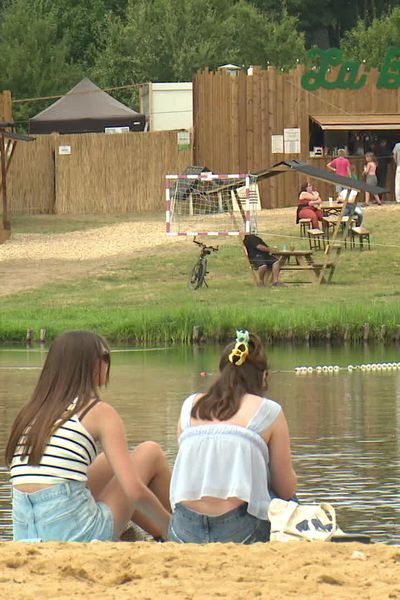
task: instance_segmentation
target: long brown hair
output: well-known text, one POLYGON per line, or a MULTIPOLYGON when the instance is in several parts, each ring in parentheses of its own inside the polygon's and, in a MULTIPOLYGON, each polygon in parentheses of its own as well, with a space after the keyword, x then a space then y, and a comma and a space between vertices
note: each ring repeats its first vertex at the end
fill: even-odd
POLYGON ((243 396, 247 393, 261 396, 265 386, 265 374, 268 370, 266 356, 261 341, 257 335, 250 333, 248 345, 249 353, 244 363, 240 366, 233 364, 229 361, 229 356, 235 345, 235 341, 224 348, 219 365, 219 376, 204 395, 196 402, 192 409, 191 416, 198 419, 211 420, 216 419, 222 421, 227 420, 239 410, 243 396))
POLYGON ((38 381, 30 401, 19 412, 12 427, 5 454, 6 462, 9 466, 17 447, 23 456, 28 456, 28 464, 38 464, 55 426, 59 426, 74 414, 79 412, 94 398, 98 398, 98 391, 101 360, 108 362, 106 381, 108 384, 110 364, 110 355, 109 348, 105 340, 97 334, 86 331, 69 331, 57 337, 51 345, 38 381), (77 399, 72 410, 70 404, 77 399))

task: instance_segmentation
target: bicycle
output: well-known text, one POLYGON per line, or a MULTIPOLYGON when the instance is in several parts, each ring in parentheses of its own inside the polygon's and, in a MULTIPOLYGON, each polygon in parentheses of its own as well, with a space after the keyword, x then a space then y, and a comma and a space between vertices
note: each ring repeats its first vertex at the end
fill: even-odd
POLYGON ((217 252, 219 250, 219 246, 213 247, 197 241, 196 239, 192 239, 194 243, 201 247, 200 255, 190 274, 189 278, 188 283, 189 288, 195 290, 202 286, 204 284, 207 288, 208 285, 205 278, 208 273, 207 268, 207 256, 213 252, 217 252))

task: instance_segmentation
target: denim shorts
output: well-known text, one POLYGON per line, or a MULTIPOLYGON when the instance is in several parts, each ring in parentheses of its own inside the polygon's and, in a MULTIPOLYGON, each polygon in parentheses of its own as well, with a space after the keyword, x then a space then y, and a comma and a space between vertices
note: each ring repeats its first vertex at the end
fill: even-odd
POLYGON ((179 503, 175 507, 169 527, 168 540, 181 543, 196 543, 200 544, 213 542, 251 544, 258 542, 268 542, 270 535, 270 523, 250 515, 247 511, 247 504, 245 503, 230 511, 218 516, 209 516, 198 513, 179 503))
POLYGON ((12 501, 13 537, 14 541, 66 541, 89 542, 93 540, 106 541, 113 539, 114 524, 111 509, 105 504, 101 502, 96 502, 85 482, 65 482, 31 493, 25 493, 13 488, 12 501))

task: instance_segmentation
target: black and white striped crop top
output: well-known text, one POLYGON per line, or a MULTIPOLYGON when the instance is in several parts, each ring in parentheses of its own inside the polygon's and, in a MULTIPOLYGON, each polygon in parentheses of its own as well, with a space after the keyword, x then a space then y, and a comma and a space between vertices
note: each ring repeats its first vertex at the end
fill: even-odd
POLYGON ((12 485, 29 484, 55 484, 70 480, 77 481, 87 481, 87 469, 97 456, 97 450, 95 442, 92 436, 81 423, 77 415, 74 415, 55 431, 44 451, 39 465, 27 465, 28 457, 21 458, 20 450, 17 446, 10 468, 11 480, 12 485))

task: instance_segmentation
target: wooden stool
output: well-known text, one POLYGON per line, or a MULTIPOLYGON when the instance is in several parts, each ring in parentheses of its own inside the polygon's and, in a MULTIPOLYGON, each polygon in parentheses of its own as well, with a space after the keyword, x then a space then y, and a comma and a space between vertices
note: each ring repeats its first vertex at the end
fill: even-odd
POLYGON ((306 232, 311 228, 311 219, 309 218, 301 218, 303 219, 299 219, 300 231, 300 237, 304 237, 306 236, 306 232))
POLYGON ((310 250, 315 249, 325 249, 325 243, 324 232, 319 229, 311 229, 307 230, 308 239, 309 239, 310 250))
POLYGON ((365 227, 361 226, 359 227, 352 227, 351 229, 352 245, 353 249, 355 246, 355 240, 357 236, 359 240, 360 250, 361 251, 362 251, 364 246, 363 244, 364 240, 366 240, 368 244, 368 248, 370 251, 370 233, 365 227))

